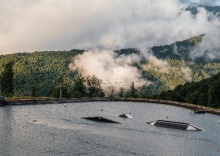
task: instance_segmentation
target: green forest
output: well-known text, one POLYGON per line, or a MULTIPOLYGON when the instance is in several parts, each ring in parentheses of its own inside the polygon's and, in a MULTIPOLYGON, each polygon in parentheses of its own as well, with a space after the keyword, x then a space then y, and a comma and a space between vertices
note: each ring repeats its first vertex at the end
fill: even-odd
POLYGON ((78 54, 83 52, 83 50, 73 50, 71 51, 47 51, 43 52, 23 53, 19 53, 4 55, 0 55, 0 71, 1 76, 4 70, 4 66, 9 62, 14 62, 13 69, 14 74, 13 78, 14 86, 14 91, 13 96, 17 97, 22 96, 31 96, 31 91, 34 87, 36 91, 36 96, 53 96, 53 87, 61 77, 64 82, 68 83, 70 86, 73 85, 73 79, 75 74, 68 69, 68 66, 74 56, 78 54))
POLYGON ((179 85, 173 90, 164 91, 158 95, 155 96, 156 98, 166 100, 176 101, 190 103, 208 106, 211 107, 220 107, 220 73, 217 74, 207 79, 204 79, 198 82, 185 83, 184 85, 179 85))
MULTIPOLYGON (((11 74, 13 84, 12 88, 13 92, 7 91, 10 93, 6 96, 17 97, 29 96, 52 97, 60 97, 60 89, 62 89, 63 93, 62 97, 68 98, 88 96, 90 97, 103 96, 134 97, 152 97, 156 95, 164 99, 169 99, 188 102, 198 104, 208 105, 219 104, 213 101, 211 95, 213 92, 213 88, 206 87, 213 85, 207 84, 201 88, 199 83, 196 85, 198 81, 206 82, 212 76, 220 72, 220 60, 208 61, 205 59, 192 60, 189 55, 190 50, 196 46, 202 40, 203 34, 183 41, 179 41, 169 45, 156 46, 151 48, 152 54, 161 62, 165 61, 167 65, 166 71, 161 71, 161 69, 148 60, 143 60, 138 64, 132 65, 136 67, 141 71, 143 78, 152 82, 151 85, 140 87, 142 88, 136 88, 134 83, 129 84, 130 89, 126 90, 122 88, 116 91, 114 88, 109 87, 107 92, 102 89, 101 86, 102 81, 98 79, 94 74, 87 77, 82 77, 79 73, 71 71, 68 67, 74 57, 84 52, 84 50, 79 50, 75 49, 68 51, 44 51, 28 53, 27 52, 10 54, 4 55, 0 55, 0 73, 1 81, 0 85, 1 89, 1 95, 6 95, 3 90, 8 90, 5 88, 11 88, 6 85, 10 77, 6 74, 10 74, 6 70, 11 63, 13 74, 11 74), (199 91, 191 92, 187 91, 191 95, 182 94, 182 91, 178 94, 176 99, 172 99, 170 95, 173 94, 170 90, 181 88, 185 85, 189 85, 190 82, 194 83, 193 90, 199 89, 204 91, 201 95, 199 91), (183 77, 188 73, 190 73, 191 78, 183 77), (178 53, 174 52, 174 48, 178 53)), ((119 55, 139 54, 140 52, 134 48, 124 49, 114 51, 119 55)), ((219 80, 215 82, 219 84, 219 80)))

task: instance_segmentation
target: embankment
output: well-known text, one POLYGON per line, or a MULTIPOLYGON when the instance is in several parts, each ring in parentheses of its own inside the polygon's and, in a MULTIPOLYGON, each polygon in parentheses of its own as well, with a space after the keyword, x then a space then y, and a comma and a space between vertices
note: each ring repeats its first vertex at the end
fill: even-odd
POLYGON ((105 101, 123 101, 128 102, 126 101, 135 102, 139 102, 154 103, 171 105, 175 106, 182 107, 190 109, 200 109, 213 114, 220 115, 220 109, 217 109, 200 105, 191 104, 187 103, 172 101, 164 100, 160 100, 145 98, 83 98, 77 99, 79 98, 67 99, 61 99, 47 98, 37 99, 27 98, 25 99, 8 99, 6 100, 8 105, 30 105, 49 104, 60 104, 67 103, 86 102, 105 101))
POLYGON ((206 112, 218 115, 220 115, 220 109, 213 108, 200 105, 193 104, 180 102, 174 101, 164 100, 160 100, 144 98, 122 98, 118 99, 114 99, 114 101, 126 101, 139 102, 143 102, 154 103, 170 105, 186 108, 194 110, 195 109, 204 110, 206 112))

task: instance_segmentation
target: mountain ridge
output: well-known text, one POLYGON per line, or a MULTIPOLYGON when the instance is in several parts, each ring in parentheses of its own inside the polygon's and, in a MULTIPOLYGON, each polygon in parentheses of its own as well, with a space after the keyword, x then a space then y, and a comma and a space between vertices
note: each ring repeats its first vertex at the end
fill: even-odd
MULTIPOLYGON (((15 96, 26 96, 31 95, 31 91, 33 86, 37 87, 38 96, 53 96, 53 90, 54 84, 59 77, 63 77, 65 81, 69 86, 68 90, 69 94, 73 94, 74 90, 70 87, 74 85, 74 79, 77 73, 69 70, 69 64, 72 62, 73 58, 79 54, 83 54, 86 50, 80 50, 74 49, 70 51, 48 51, 28 53, 19 53, 3 55, 0 55, 0 75, 1 76, 3 69, 3 65, 10 61, 15 61, 14 70, 14 76, 15 96)), ((179 84, 183 84, 188 81, 181 75, 181 71, 185 72, 191 70, 192 81, 198 81, 211 76, 215 74, 220 71, 220 62, 207 62, 199 63, 189 58, 189 50, 199 43, 204 35, 203 34, 183 41, 178 41, 170 45, 156 46, 151 48, 153 53, 160 62, 165 62, 170 73, 165 73, 154 69, 152 66, 148 66, 150 62, 145 60, 144 60, 138 64, 137 63, 133 65, 141 71, 143 78, 153 82, 154 85, 147 86, 143 86, 140 90, 140 94, 148 96, 151 96, 165 90, 173 89, 179 84), (173 46, 176 46, 178 53, 173 52, 173 46), (165 48, 169 49, 165 53, 163 52, 165 48)), ((127 49, 122 49, 115 52, 120 56, 121 55, 139 54, 141 52, 134 48, 127 49)))

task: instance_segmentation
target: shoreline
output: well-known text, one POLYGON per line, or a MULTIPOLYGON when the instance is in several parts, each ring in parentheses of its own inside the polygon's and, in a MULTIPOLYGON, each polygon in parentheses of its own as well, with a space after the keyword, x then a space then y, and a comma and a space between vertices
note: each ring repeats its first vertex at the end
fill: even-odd
POLYGON ((62 104, 67 103, 86 102, 107 101, 114 101, 133 102, 140 102, 155 103, 160 104, 171 105, 179 107, 181 107, 189 109, 199 109, 203 110, 208 113, 219 115, 220 115, 220 109, 213 108, 205 106, 192 104, 188 103, 179 102, 166 100, 160 100, 145 98, 83 98, 77 99, 79 98, 68 99, 64 99, 46 98, 37 98, 35 99, 29 98, 21 99, 6 99, 7 105, 12 105, 16 106, 23 105, 33 105, 52 104, 62 104))
POLYGON ((220 109, 209 107, 206 106, 193 104, 180 102, 175 101, 163 100, 152 99, 144 98, 126 98, 128 99, 124 98, 125 99, 119 98, 121 99, 116 99, 113 101, 123 101, 140 102, 156 103, 159 104, 170 105, 174 106, 181 107, 188 109, 191 109, 196 110, 194 109, 204 110, 205 112, 217 115, 220 115, 220 109))

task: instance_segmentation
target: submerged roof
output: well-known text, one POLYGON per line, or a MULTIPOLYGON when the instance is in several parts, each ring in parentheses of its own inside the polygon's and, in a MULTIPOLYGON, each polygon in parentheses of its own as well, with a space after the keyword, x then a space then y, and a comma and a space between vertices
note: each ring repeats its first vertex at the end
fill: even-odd
POLYGON ((158 120, 150 122, 147 123, 155 126, 168 128, 177 129, 183 130, 198 131, 203 131, 202 129, 191 124, 182 122, 169 121, 165 120, 158 120))
POLYGON ((119 122, 115 121, 102 117, 98 116, 99 117, 81 117, 84 119, 90 120, 98 122, 109 123, 114 123, 121 124, 119 122))

